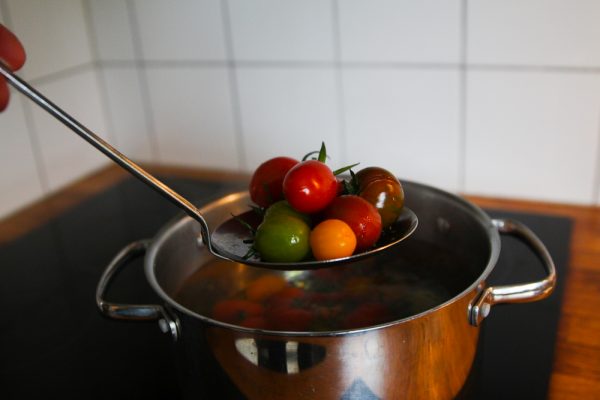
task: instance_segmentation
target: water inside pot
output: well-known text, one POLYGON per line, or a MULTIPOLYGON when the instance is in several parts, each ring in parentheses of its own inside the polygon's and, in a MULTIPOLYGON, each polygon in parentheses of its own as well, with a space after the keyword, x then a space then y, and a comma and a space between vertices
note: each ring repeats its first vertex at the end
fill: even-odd
POLYGON ((428 241, 411 238, 399 249, 369 260, 356 262, 350 265, 311 271, 275 272, 217 260, 210 260, 187 279, 174 296, 175 301, 198 314, 216 319, 239 318, 227 322, 255 328, 286 331, 332 331, 361 328, 398 320, 424 312, 453 298, 467 288, 476 278, 467 253, 458 251, 428 241), (268 287, 261 296, 251 292, 251 287, 260 280, 268 282, 265 276, 278 277, 284 283, 278 283, 278 278, 270 279, 270 284, 279 285, 274 292, 269 292, 268 287), (219 313, 218 308, 229 301, 233 308, 230 314, 219 313), (258 308, 245 303, 258 303, 258 308))

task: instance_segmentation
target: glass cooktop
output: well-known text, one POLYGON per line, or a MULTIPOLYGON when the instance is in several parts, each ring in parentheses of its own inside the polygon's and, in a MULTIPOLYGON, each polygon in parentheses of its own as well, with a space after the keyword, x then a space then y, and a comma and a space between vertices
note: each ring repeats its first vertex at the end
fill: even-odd
MULTIPOLYGON (((15 241, 0 247, 0 301, 2 313, 0 336, 0 381, 2 385, 2 399, 51 398, 103 399, 110 398, 181 399, 169 335, 162 334, 156 324, 115 321, 102 317, 97 310, 94 297, 96 285, 104 268, 120 249, 134 240, 152 237, 160 227, 179 214, 179 210, 148 188, 131 178, 93 197, 15 241)), ((546 244, 556 263, 559 277, 557 290, 547 299, 536 303, 495 306, 484 324, 479 354, 461 398, 488 399, 524 398, 541 400, 546 397, 567 263, 571 225, 568 219, 536 215, 508 213, 500 210, 487 210, 491 217, 514 217, 529 226, 546 244)), ((543 276, 541 264, 523 244, 509 237, 503 237, 501 257, 489 281, 493 284, 525 282, 543 276)), ((125 269, 111 287, 108 300, 137 303, 159 302, 147 283, 139 261, 125 269)), ((165 182, 198 205, 231 192, 245 189, 244 184, 165 178, 165 182)))

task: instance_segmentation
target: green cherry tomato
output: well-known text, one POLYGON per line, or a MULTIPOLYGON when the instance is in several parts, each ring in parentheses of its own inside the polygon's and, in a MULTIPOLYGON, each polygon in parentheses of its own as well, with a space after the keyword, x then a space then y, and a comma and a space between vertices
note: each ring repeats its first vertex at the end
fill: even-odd
POLYGON ((287 215, 277 215, 270 218, 265 218, 257 229, 254 241, 254 247, 259 253, 262 260, 269 262, 298 262, 307 257, 310 252, 309 238, 310 234, 310 228, 307 223, 301 219, 287 215))
POLYGON ((311 223, 311 219, 309 215, 301 213, 297 211, 285 200, 281 200, 273 204, 266 210, 265 214, 264 219, 269 219, 278 216, 283 215, 295 217, 300 219, 307 223, 310 227, 311 223))

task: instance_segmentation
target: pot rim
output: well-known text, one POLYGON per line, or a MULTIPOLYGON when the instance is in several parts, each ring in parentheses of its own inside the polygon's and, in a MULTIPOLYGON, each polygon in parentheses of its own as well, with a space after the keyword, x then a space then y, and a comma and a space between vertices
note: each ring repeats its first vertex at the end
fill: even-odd
MULTIPOLYGON (((319 337, 337 336, 363 333, 405 323, 422 318, 457 302, 470 293, 478 293, 482 289, 480 285, 484 282, 496 265, 500 252, 501 242, 499 232, 488 215, 479 207, 467 200, 459 196, 426 184, 405 180, 401 180, 402 185, 416 186, 429 191, 436 196, 442 196, 451 199, 473 216, 485 231, 490 247, 490 252, 486 266, 478 277, 467 287, 462 291, 446 301, 424 311, 407 317, 372 326, 342 330, 328 331, 280 331, 251 328, 247 328, 222 322, 197 313, 185 307, 177 302, 163 290, 156 277, 154 270, 155 260, 160 249, 172 232, 193 221, 190 216, 176 217, 160 229, 152 240, 144 261, 144 268, 147 280, 155 292, 170 306, 191 317, 212 325, 243 332, 276 336, 319 337)), ((217 206, 223 198, 233 196, 237 197, 246 195, 248 191, 240 191, 222 197, 205 205, 200 209, 200 213, 205 213, 217 206)), ((465 309, 465 323, 468 323, 468 313, 465 309)))

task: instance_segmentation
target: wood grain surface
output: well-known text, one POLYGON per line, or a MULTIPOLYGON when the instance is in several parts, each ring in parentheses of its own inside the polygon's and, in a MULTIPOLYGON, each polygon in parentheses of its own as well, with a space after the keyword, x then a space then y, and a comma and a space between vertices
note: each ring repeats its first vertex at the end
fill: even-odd
MULTIPOLYGON (((505 199, 499 199, 471 196, 463 196, 481 207, 512 211, 569 217, 574 221, 569 261, 569 273, 566 281, 549 392, 549 399, 589 399, 600 398, 600 207, 580 206, 505 199)), ((121 181, 129 175, 116 166, 110 166, 77 182, 5 218, 0 221, 0 244, 16 239, 71 207, 121 181)), ((173 167, 144 166, 152 173, 158 175, 227 181, 246 181, 250 178, 247 174, 173 167)))

